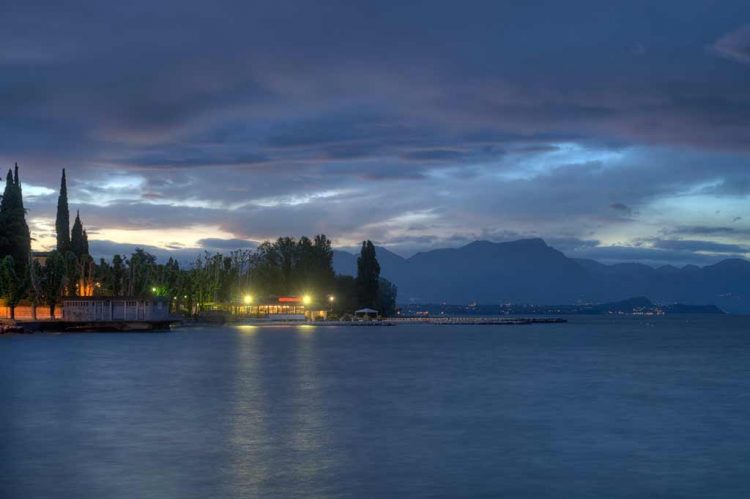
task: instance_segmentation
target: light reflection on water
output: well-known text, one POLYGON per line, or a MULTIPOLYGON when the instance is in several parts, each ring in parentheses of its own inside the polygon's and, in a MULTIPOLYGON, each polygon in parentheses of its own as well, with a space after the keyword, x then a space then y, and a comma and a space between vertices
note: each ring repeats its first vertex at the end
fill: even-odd
POLYGON ((94 334, 0 337, 0 497, 430 497, 483 496, 586 497, 678 496, 685 497, 741 497, 750 492, 750 376, 750 322, 746 317, 629 319, 579 318, 568 324, 515 327, 407 326, 380 328, 245 326, 187 330, 166 334, 94 334))

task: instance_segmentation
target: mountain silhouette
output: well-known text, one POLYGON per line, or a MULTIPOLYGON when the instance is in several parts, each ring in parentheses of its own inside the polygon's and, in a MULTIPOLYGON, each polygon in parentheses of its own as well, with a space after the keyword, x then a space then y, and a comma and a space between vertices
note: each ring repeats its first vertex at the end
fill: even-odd
MULTIPOLYGON (((634 296, 643 296, 659 304, 683 303, 693 305, 713 304, 730 313, 750 313, 750 262, 740 259, 729 259, 704 267, 690 265, 680 268, 668 265, 656 268, 636 263, 604 264, 591 260, 569 258, 540 239, 525 239, 516 241, 499 243, 476 241, 462 247, 421 252, 409 258, 403 258, 381 247, 376 248, 382 276, 398 285, 399 303, 440 303, 463 304, 475 302, 484 304, 501 303, 546 304, 603 303, 625 300, 634 296)), ((356 275, 356 256, 342 251, 334 251, 334 268, 338 274, 356 275)))

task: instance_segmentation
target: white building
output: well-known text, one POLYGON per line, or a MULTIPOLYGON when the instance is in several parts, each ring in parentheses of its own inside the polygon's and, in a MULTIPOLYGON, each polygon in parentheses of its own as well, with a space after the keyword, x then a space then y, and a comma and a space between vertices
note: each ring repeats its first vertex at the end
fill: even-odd
POLYGON ((63 299, 63 319, 68 321, 165 321, 170 319, 168 300, 162 298, 154 298, 144 299, 129 297, 69 297, 63 299))

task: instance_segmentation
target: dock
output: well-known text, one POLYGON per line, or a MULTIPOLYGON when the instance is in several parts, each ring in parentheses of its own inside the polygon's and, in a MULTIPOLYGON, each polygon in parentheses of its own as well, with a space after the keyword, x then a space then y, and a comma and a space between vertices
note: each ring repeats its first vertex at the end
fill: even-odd
POLYGON ((395 324, 420 324, 443 325, 520 325, 543 324, 552 324, 567 323, 566 319, 551 317, 407 317, 403 318, 386 319, 395 324))
MULTIPOLYGON (((566 319, 551 317, 454 317, 400 317, 380 319, 343 321, 336 320, 316 321, 272 321, 259 319, 228 322, 227 325, 244 325, 276 327, 285 327, 305 325, 320 326, 375 327, 406 325, 434 325, 499 326, 545 324, 555 324, 568 323, 566 319)), ((190 326, 190 323, 183 323, 183 326, 190 326)), ((199 324, 204 326, 209 324, 199 324)))

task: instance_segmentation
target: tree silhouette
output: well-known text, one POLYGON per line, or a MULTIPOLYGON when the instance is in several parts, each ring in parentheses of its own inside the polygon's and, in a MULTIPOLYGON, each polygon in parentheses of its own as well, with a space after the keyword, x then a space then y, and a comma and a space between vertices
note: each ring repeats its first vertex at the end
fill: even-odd
POLYGON ((57 250, 63 254, 70 250, 71 243, 70 236, 70 230, 69 213, 67 193, 67 186, 65 169, 63 168, 60 189, 57 206, 56 224, 57 250))
POLYGON ((358 307, 372 307, 377 305, 380 271, 380 266, 377 260, 375 248, 372 241, 368 240, 362 243, 362 249, 357 261, 357 272, 356 283, 358 303, 358 307))

